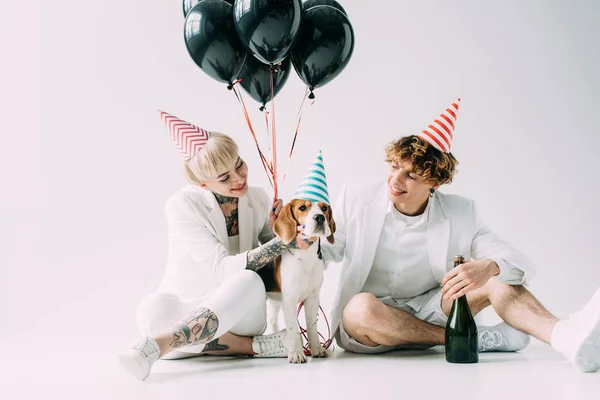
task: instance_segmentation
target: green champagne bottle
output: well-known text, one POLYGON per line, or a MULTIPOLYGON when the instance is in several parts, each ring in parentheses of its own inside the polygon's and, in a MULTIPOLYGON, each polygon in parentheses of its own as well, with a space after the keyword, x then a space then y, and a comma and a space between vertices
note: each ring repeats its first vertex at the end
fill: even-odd
MULTIPOLYGON (((479 359, 478 354, 478 333, 476 324, 467 301, 466 294, 454 300, 448 319, 445 332, 445 352, 447 362, 454 363, 477 363, 479 359)), ((454 258, 454 267, 465 262, 461 255, 454 258)))

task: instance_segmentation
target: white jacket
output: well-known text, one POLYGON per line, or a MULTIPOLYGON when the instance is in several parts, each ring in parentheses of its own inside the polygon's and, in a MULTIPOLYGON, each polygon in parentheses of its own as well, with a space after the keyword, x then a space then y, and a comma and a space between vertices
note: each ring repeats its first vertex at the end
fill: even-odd
POLYGON ((269 221, 269 213, 272 205, 264 189, 250 186, 247 195, 239 198, 238 209, 240 254, 229 255, 229 243, 225 218, 212 192, 195 185, 188 185, 171 196, 164 207, 168 222, 168 237, 169 247, 166 269, 158 292, 176 294, 183 302, 194 301, 201 302, 210 296, 227 277, 246 268, 247 252, 274 237, 269 221))
MULTIPOLYGON (((436 191, 431 201, 427 223, 427 232, 429 255, 429 264, 436 280, 441 283, 445 275, 454 265, 454 255, 463 255, 466 260, 473 259, 489 258, 497 262, 501 272, 495 279, 514 285, 529 283, 534 275, 534 265, 527 257, 503 241, 483 224, 472 200, 456 195, 444 194, 436 191)), ((343 310, 353 296, 360 293, 372 266, 388 205, 387 184, 381 183, 356 189, 343 188, 333 211, 336 224, 335 245, 322 241, 323 256, 326 263, 339 262, 341 267, 338 291, 332 309, 332 333, 338 328, 343 310)))

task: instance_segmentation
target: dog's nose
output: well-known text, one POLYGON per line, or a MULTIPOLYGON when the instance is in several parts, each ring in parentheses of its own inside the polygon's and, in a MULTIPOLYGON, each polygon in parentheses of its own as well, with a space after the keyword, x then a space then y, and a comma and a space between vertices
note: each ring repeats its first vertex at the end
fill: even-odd
POLYGON ((318 224, 323 224, 325 220, 325 219, 324 215, 320 214, 318 214, 313 217, 318 224))

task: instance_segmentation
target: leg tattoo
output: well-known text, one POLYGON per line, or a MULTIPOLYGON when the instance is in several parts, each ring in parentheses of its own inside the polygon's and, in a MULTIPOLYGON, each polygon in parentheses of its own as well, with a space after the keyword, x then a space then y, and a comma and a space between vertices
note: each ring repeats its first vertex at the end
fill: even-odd
POLYGON ((219 344, 219 338, 218 338, 214 340, 208 343, 207 343, 202 351, 202 353, 216 351, 224 351, 229 349, 229 346, 225 344, 219 344))
POLYGON ((216 332, 218 327, 218 319, 212 311, 205 308, 197 308, 187 320, 177 323, 174 327, 172 332, 173 340, 170 345, 172 348, 176 348, 199 343, 205 343, 211 340, 216 332))

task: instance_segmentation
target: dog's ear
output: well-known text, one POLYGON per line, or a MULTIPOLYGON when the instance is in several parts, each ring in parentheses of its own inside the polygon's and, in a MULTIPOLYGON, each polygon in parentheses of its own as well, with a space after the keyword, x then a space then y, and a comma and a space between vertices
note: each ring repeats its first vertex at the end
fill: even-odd
POLYGON ((293 215, 292 208, 292 204, 288 202, 283 208, 279 214, 274 225, 273 230, 276 235, 286 244, 289 244, 297 235, 297 222, 293 215))
POLYGON ((336 225, 333 216, 333 211, 331 207, 328 207, 326 214, 329 227, 331 231, 331 235, 327 237, 327 239, 330 244, 334 244, 334 234, 336 230, 336 225))

